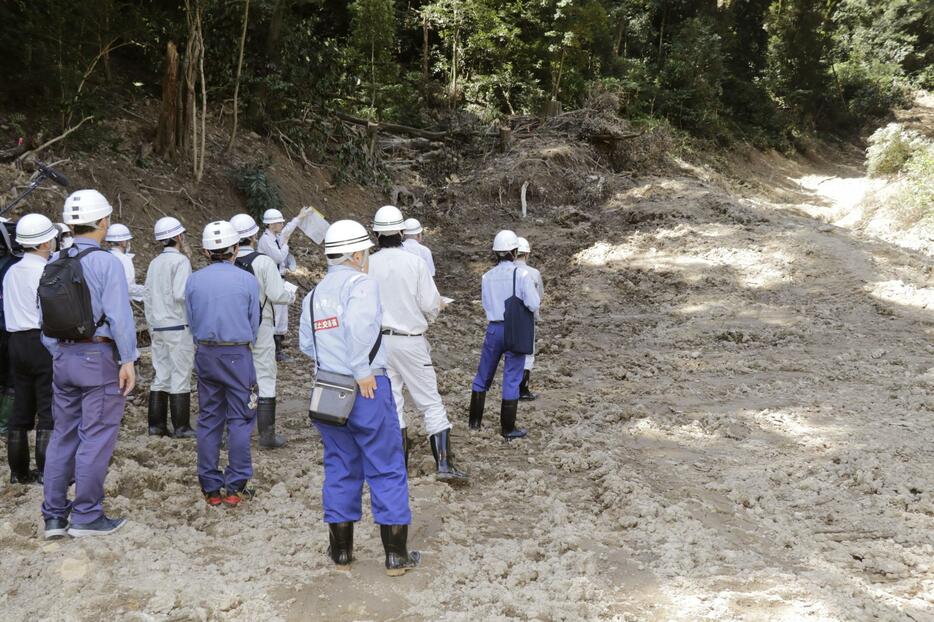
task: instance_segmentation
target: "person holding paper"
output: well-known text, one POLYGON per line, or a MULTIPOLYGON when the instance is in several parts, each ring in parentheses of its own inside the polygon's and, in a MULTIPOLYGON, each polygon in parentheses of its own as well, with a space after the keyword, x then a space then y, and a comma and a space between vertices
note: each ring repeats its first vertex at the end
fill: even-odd
POLYGON ((416 408, 424 417, 426 431, 436 464, 436 479, 453 484, 462 484, 468 481, 469 476, 455 467, 450 446, 451 423, 439 392, 429 343, 425 336, 430 321, 434 320, 443 309, 444 304, 424 261, 402 248, 403 221, 401 212, 394 206, 384 206, 375 213, 373 224, 380 250, 370 260, 369 273, 379 286, 380 300, 383 309, 382 320, 383 345, 387 358, 387 370, 392 387, 407 464, 409 449, 408 435, 403 412, 404 401, 403 387, 407 388, 416 408))
MULTIPOLYGON (((263 223, 267 228, 258 241, 257 250, 272 259, 277 266, 281 277, 297 268, 296 260, 289 250, 289 239, 302 220, 306 218, 313 208, 305 206, 298 215, 286 224, 282 212, 276 209, 267 209, 263 216, 263 223)), ((290 359, 283 351, 284 338, 288 331, 288 304, 274 304, 273 309, 275 318, 274 333, 275 355, 276 361, 283 362, 290 359)))
POLYGON ((271 258, 255 250, 257 236, 259 229, 253 218, 246 214, 238 214, 229 221, 240 235, 239 250, 234 264, 254 275, 259 284, 261 312, 261 320, 256 341, 252 346, 253 358, 258 387, 257 426, 259 433, 259 444, 261 448, 275 449, 286 445, 286 440, 276 434, 276 389, 277 375, 276 346, 274 338, 275 319, 273 305, 288 305, 293 301, 297 287, 283 280, 275 263, 271 258))

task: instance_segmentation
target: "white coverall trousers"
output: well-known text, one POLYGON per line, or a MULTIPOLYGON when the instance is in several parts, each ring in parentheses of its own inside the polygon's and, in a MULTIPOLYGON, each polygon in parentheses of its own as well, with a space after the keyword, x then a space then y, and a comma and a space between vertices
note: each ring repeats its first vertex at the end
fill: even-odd
POLYGON ((193 367, 194 351, 194 346, 189 328, 179 330, 171 330, 165 331, 153 330, 151 350, 153 367, 155 374, 150 390, 160 392, 167 392, 171 394, 182 394, 191 392, 191 376, 193 367))
POLYGON ((403 388, 407 388, 417 410, 424 415, 426 432, 430 436, 452 427, 437 387, 437 377, 431 360, 429 344, 425 336, 384 335, 382 341, 387 357, 387 373, 391 383, 399 421, 400 428, 406 428, 403 412, 404 405, 403 388))
POLYGON ((273 307, 275 318, 275 327, 274 331, 275 335, 284 335, 288 332, 289 310, 289 305, 273 305, 273 307))
POLYGON ((256 342, 252 347, 253 359, 256 374, 258 389, 258 398, 276 398, 277 366, 275 357, 274 327, 271 320, 264 316, 261 321, 258 331, 256 342))

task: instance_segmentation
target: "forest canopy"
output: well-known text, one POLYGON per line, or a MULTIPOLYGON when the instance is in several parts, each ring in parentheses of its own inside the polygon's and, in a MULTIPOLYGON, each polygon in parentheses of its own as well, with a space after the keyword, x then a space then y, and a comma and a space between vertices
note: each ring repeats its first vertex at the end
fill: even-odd
POLYGON ((740 136, 764 143, 784 142, 803 132, 854 132, 908 99, 913 88, 934 88, 934 3, 923 0, 443 0, 428 1, 360 0, 146 0, 9 0, 0 5, 0 66, 3 76, 0 109, 64 130, 88 115, 106 115, 114 101, 137 97, 161 98, 168 43, 175 43, 182 65, 203 53, 203 77, 188 75, 205 86, 204 99, 213 110, 237 106, 242 124, 258 131, 324 111, 338 111, 371 119, 425 126, 466 113, 486 122, 508 115, 535 115, 580 107, 599 94, 610 94, 619 114, 629 118, 663 118, 677 128, 706 137, 740 136), (192 36, 193 23, 200 27, 201 39, 192 36))

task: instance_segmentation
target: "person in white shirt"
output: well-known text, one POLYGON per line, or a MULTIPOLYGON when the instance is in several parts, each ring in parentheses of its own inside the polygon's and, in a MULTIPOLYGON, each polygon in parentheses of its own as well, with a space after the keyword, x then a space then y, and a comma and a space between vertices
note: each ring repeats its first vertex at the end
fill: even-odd
POLYGON ((414 218, 405 219, 405 223, 404 237, 402 246, 405 250, 422 258, 426 263, 429 269, 429 273, 434 279, 435 273, 435 267, 431 250, 423 244, 423 228, 418 220, 414 218))
POLYGON ((183 253, 185 228, 175 217, 162 217, 154 224, 154 239, 163 244, 163 251, 153 259, 148 268, 146 277, 144 309, 152 340, 151 348, 154 378, 150 388, 148 414, 148 435, 169 436, 167 421, 170 408, 175 438, 195 438, 196 434, 190 423, 191 401, 191 377, 194 361, 194 349, 185 304, 185 288, 192 269, 189 258, 183 253))
MULTIPOLYGON (((516 263, 523 265, 531 277, 536 290, 541 300, 544 298, 544 289, 543 282, 540 271, 528 265, 527 263, 531 250, 529 242, 526 238, 520 237, 518 239, 519 245, 516 263)), ((522 383, 521 381, 519 400, 537 400, 537 395, 531 392, 529 388, 530 376, 531 372, 534 367, 535 354, 528 354, 525 358, 525 362, 522 383)), ((540 317, 540 308, 533 313, 537 324, 540 317)))
POLYGON ((129 228, 122 224, 117 223, 110 225, 106 233, 105 241, 111 243, 110 253, 117 257, 120 261, 125 273, 131 300, 139 302, 143 301, 145 293, 145 287, 136 283, 135 268, 133 262, 134 254, 130 253, 130 241, 132 237, 129 228))
POLYGON ((9 347, 10 363, 13 370, 14 395, 13 412, 8 424, 7 449, 11 483, 42 483, 46 453, 53 427, 52 406, 53 358, 41 341, 41 314, 38 302, 39 283, 59 231, 48 218, 39 214, 28 214, 19 220, 16 227, 16 240, 24 249, 23 258, 7 270, 2 285, 5 328, 9 333, 9 347), (35 473, 29 470, 30 456, 27 431, 36 428, 35 473))
MULTIPOLYGON (((289 240, 302 219, 310 212, 311 208, 302 208, 299 215, 287 223, 281 211, 274 209, 265 210, 262 221, 266 229, 258 241, 256 250, 271 258, 277 266, 282 277, 297 268, 297 263, 289 248, 289 240)), ((273 305, 275 318, 274 337, 276 360, 282 362, 290 359, 284 352, 283 344, 284 338, 288 331, 288 304, 282 305, 273 305)))
POLYGON ((424 261, 402 248, 403 221, 401 212, 395 206, 384 206, 375 213, 373 227, 380 250, 370 258, 369 275, 378 283, 382 310, 382 342, 387 358, 387 368, 402 433, 403 446, 408 464, 409 442, 403 411, 404 403, 403 388, 407 387, 417 409, 424 417, 426 430, 435 460, 437 479, 451 483, 465 483, 469 477, 454 466, 450 445, 451 424, 437 387, 437 379, 430 355, 430 346, 424 335, 430 322, 436 318, 443 308, 443 302, 424 261))
POLYGON ((259 229, 253 218, 247 214, 238 214, 229 220, 241 237, 235 265, 254 275, 259 283, 261 314, 261 320, 256 340, 252 346, 253 360, 258 384, 257 427, 259 431, 259 443, 261 447, 273 449, 283 447, 287 441, 276 434, 276 393, 277 373, 276 350, 274 338, 275 317, 273 309, 274 305, 289 305, 294 299, 294 293, 287 288, 274 261, 269 257, 255 250, 259 229))
POLYGON ((49 262, 54 261, 60 256, 61 252, 66 250, 72 246, 74 242, 73 234, 70 228, 64 223, 54 223, 59 232, 55 243, 56 250, 51 254, 49 262))

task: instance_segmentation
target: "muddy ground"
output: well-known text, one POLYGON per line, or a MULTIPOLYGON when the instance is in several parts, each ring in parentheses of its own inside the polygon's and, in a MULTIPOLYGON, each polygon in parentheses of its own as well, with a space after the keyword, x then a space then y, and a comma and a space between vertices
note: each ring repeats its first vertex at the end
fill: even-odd
MULTIPOLYGON (((350 573, 334 571, 326 557, 327 535, 321 520, 321 448, 304 412, 308 367, 291 341, 292 361, 281 370, 280 422, 290 445, 276 452, 254 450, 256 499, 238 510, 208 509, 196 488, 194 443, 145 436, 144 391, 129 408, 107 482, 107 511, 132 522, 114 537, 47 543, 40 540, 40 489, 0 483, 0 608, 4 620, 845 620, 934 620, 934 395, 933 258, 828 223, 838 204, 799 181, 808 175, 844 177, 838 168, 801 162, 752 170, 742 184, 725 183, 721 176, 686 165, 665 176, 614 175, 594 208, 535 213, 521 223, 501 210, 456 213, 445 219, 425 214, 443 293, 456 299, 430 333, 441 389, 455 425, 453 440, 459 464, 473 476, 470 488, 454 489, 433 481, 431 453, 423 436, 414 449, 410 483, 414 520, 409 544, 423 552, 423 568, 397 580, 383 576, 380 541, 368 510, 356 533, 356 561, 350 573), (513 226, 529 238, 547 287, 534 388, 542 398, 520 406, 519 421, 530 429, 529 439, 507 444, 497 436, 498 400, 491 394, 483 432, 468 433, 466 410, 483 331, 478 277, 487 266, 485 246, 500 226, 513 226)), ((323 266, 309 245, 299 283, 310 285, 323 266)), ((143 389, 152 372, 143 356, 143 389)))

